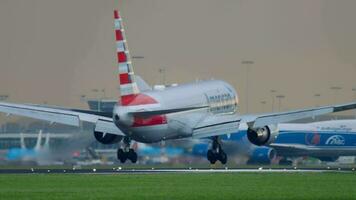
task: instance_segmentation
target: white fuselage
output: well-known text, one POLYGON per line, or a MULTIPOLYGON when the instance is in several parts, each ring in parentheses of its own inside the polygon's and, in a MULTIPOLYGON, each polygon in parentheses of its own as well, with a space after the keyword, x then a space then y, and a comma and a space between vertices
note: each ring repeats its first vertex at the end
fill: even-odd
POLYGON ((144 92, 138 97, 143 99, 139 105, 131 105, 125 106, 117 105, 114 110, 114 121, 121 129, 125 127, 123 131, 126 135, 139 142, 151 143, 169 139, 174 139, 188 137, 192 136, 193 132, 193 128, 197 127, 201 122, 211 117, 218 118, 226 115, 237 114, 238 106, 238 97, 236 92, 231 85, 222 81, 212 80, 210 81, 202 81, 194 83, 181 85, 167 88, 163 90, 155 90, 144 92), (156 109, 165 109, 186 108, 188 107, 205 107, 207 108, 190 111, 180 112, 172 114, 152 116, 145 118, 140 118, 127 114, 136 111, 148 111, 156 109), (147 99, 151 100, 149 104, 144 104, 147 99), (152 99, 155 101, 153 104, 152 99))

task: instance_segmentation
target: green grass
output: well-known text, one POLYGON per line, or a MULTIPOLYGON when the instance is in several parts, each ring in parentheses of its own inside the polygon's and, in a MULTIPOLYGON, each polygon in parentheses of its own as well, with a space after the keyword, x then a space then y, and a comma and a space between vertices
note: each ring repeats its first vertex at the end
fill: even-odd
POLYGON ((181 174, 115 174, 111 175, 77 174, 5 174, 0 175, 0 199, 110 199, 152 199, 156 200, 165 199, 195 199, 199 200, 220 199, 310 199, 314 200, 323 199, 356 199, 356 173, 221 173, 199 174, 191 173, 181 174))

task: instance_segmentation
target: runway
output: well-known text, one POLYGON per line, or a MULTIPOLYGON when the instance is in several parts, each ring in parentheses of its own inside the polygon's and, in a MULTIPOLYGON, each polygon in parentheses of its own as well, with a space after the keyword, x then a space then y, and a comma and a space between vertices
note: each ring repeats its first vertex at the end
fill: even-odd
POLYGON ((320 168, 314 169, 300 168, 285 168, 281 169, 271 168, 260 168, 256 169, 240 168, 236 168, 228 169, 230 168, 214 169, 123 169, 119 167, 118 168, 108 169, 98 169, 94 168, 90 169, 37 169, 33 168, 27 169, 0 169, 0 174, 151 174, 174 173, 311 173, 334 172, 352 172, 356 173, 355 168, 320 168))

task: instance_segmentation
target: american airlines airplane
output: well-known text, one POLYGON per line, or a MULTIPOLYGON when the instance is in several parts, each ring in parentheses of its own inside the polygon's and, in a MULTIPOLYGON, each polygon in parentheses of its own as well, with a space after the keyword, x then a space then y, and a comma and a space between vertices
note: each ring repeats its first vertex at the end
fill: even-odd
POLYGON ((150 90, 146 83, 134 73, 128 49, 122 21, 118 11, 114 11, 116 46, 118 66, 118 76, 120 87, 120 100, 111 112, 99 112, 76 109, 69 109, 28 104, 0 103, 0 112, 43 120, 51 122, 75 126, 80 126, 81 121, 90 122, 96 125, 92 133, 98 141, 105 144, 112 144, 122 141, 123 147, 118 149, 117 154, 118 159, 122 162, 130 159, 134 164, 137 160, 137 154, 130 146, 132 140, 143 143, 150 143, 183 138, 212 138, 212 147, 209 151, 207 156, 210 162, 218 160, 225 165, 227 161, 227 155, 223 150, 219 140, 219 136, 238 132, 240 123, 248 123, 248 135, 260 144, 271 144, 278 134, 278 128, 276 124, 293 120, 330 113, 342 111, 356 108, 356 102, 343 105, 338 105, 285 112, 248 115, 239 115, 238 110, 238 95, 232 86, 223 81, 215 80, 194 82, 167 88, 163 90, 150 90))

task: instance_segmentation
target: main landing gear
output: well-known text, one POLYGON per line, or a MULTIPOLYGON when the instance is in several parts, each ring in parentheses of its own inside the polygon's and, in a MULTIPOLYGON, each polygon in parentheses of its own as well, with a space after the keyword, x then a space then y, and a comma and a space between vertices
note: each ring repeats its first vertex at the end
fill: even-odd
POLYGON ((137 153, 133 150, 135 149, 130 148, 131 139, 127 137, 126 136, 123 140, 124 148, 119 148, 117 151, 117 155, 118 161, 119 159, 121 163, 125 163, 127 161, 125 160, 129 160, 133 163, 136 163, 138 158, 137 153))
POLYGON ((214 136, 212 139, 212 148, 208 150, 207 155, 207 159, 211 162, 209 163, 214 164, 217 162, 215 161, 219 161, 223 164, 226 164, 227 162, 227 156, 225 152, 223 150, 221 146, 221 144, 218 136, 214 136))

